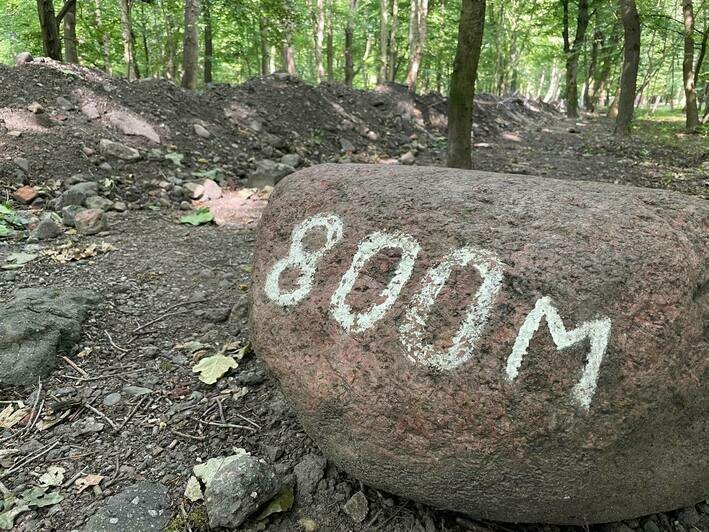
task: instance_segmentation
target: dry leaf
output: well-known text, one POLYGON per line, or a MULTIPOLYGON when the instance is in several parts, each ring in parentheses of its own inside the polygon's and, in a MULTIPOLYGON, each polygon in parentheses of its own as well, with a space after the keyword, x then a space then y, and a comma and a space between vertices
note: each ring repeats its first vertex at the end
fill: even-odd
POLYGON ((0 412, 0 428, 10 429, 22 421, 26 415, 30 413, 30 408, 24 406, 21 402, 17 410, 12 404, 8 406, 0 412))
POLYGON ((89 487, 98 486, 105 477, 100 475, 90 474, 76 480, 75 485, 77 488, 77 494, 82 492, 89 487))
POLYGON ((65 468, 58 466, 49 466, 47 470, 44 474, 39 477, 39 481, 41 485, 48 486, 61 486, 64 480, 65 468))

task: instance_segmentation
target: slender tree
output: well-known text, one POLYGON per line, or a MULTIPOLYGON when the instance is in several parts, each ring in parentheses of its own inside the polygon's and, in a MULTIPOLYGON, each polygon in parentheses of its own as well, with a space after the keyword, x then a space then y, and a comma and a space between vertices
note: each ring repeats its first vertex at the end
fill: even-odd
POLYGON ((388 4, 387 0, 379 0, 380 12, 380 23, 379 66, 377 82, 380 84, 384 83, 387 79, 388 65, 389 31, 388 16, 388 4))
POLYGON ((406 84, 411 92, 415 92, 417 80, 423 54, 427 31, 428 4, 428 0, 412 0, 409 30, 409 65, 406 80, 406 84))
POLYGON ((686 129, 691 132, 695 132, 699 125, 699 120, 697 104, 697 98, 695 86, 694 57, 694 17, 692 0, 683 0, 684 35, 683 79, 685 97, 686 129))
POLYGON ((388 42, 388 67, 387 78, 392 82, 396 80, 397 68, 397 55, 398 53, 397 38, 399 4, 399 0, 391 0, 391 25, 388 42))
POLYGON ((76 32, 76 1, 67 2, 68 7, 63 19, 64 31, 64 36, 65 58, 66 62, 77 64, 79 63, 78 50, 78 42, 76 32))
POLYGON ((184 30, 183 51, 183 75, 181 84, 183 88, 193 90, 197 88, 199 50, 198 19, 199 21, 199 0, 185 0, 184 30))
POLYGON ((325 15, 324 10, 324 0, 314 0, 315 6, 314 19, 315 67, 316 81, 319 85, 323 80, 325 75, 322 56, 324 37, 325 15))
POLYGON ((103 55, 103 70, 110 75, 112 75, 111 50, 111 43, 110 36, 103 24, 101 0, 95 0, 95 19, 96 27, 100 35, 102 55, 103 55))
POLYGON ((345 45, 344 49, 345 63, 345 77, 344 81, 347 86, 352 86, 355 74, 354 65, 354 54, 353 50, 354 44, 354 19, 356 15, 357 5, 357 0, 349 0, 349 7, 347 21, 345 27, 345 45))
POLYGON ((457 49, 451 79, 448 113, 448 143, 447 166, 458 168, 472 168, 471 151, 471 131, 475 86, 483 36, 485 16, 485 0, 462 0, 460 14, 457 49))
POLYGON ((58 21, 56 17, 52 0, 37 0, 37 6, 39 18, 42 37, 43 49, 44 54, 49 57, 56 60, 61 61, 62 57, 61 45, 58 28, 58 21))
POLYGON ((261 75, 266 75, 270 74, 270 52, 268 40, 268 31, 269 21, 264 15, 259 18, 259 33, 260 55, 260 71, 261 75))
POLYGON ((564 50, 566 57, 566 113, 568 118, 576 118, 579 116, 578 109, 578 89, 577 85, 578 69, 578 60, 585 40, 585 36, 589 21, 589 4, 588 0, 579 0, 577 12, 576 30, 573 45, 570 41, 569 30, 569 0, 562 0, 563 10, 563 28, 562 33, 564 50))
POLYGON ((204 26, 204 83, 207 84, 211 83, 213 79, 213 62, 214 58, 213 45, 213 31, 211 11, 211 0, 203 0, 202 9, 202 15, 204 26))
POLYGON ((124 61, 126 65, 127 73, 127 77, 129 81, 135 80, 139 78, 137 66, 135 59, 134 44, 134 39, 132 27, 131 12, 131 0, 119 0, 119 7, 121 19, 121 29, 124 51, 124 61))
POLYGON ((641 35, 640 20, 635 0, 619 0, 620 12, 624 30, 623 63, 620 85, 620 93, 618 99, 618 111, 615 129, 615 133, 620 136, 626 136, 630 134, 630 128, 634 112, 637 79, 640 57, 640 39, 641 35))

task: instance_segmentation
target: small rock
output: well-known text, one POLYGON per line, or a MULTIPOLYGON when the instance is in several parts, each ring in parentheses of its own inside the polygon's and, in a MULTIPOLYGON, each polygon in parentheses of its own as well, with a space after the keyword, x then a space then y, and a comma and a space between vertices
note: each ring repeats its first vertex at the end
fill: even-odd
POLYGON ((415 161, 415 157, 413 153, 414 152, 409 151, 407 152, 401 156, 399 160, 401 164, 408 165, 413 165, 415 161))
POLYGON ((205 191, 204 186, 198 183, 189 182, 184 185, 183 188, 188 191, 190 198, 196 200, 201 199, 205 191))
POLYGON ((122 391, 127 395, 134 397, 145 395, 152 393, 151 389, 139 386, 131 385, 124 386, 122 391))
POLYGON ((202 138, 206 139, 211 137, 211 134, 206 128, 199 124, 194 124, 194 130, 197 135, 202 138))
POLYGON ((123 212, 127 210, 127 206, 124 202, 118 201, 120 202, 114 202, 112 206, 113 210, 119 212, 123 212))
POLYGON ((224 458, 211 459, 199 469, 195 467, 195 474, 204 480, 206 487, 204 494, 210 528, 222 527, 237 528, 252 514, 277 494, 281 486, 273 468, 265 462, 241 450, 241 453, 224 458))
POLYGON ((280 162, 285 165, 296 168, 302 163, 302 159, 300 155, 296 153, 291 154, 286 154, 281 157, 280 162))
POLYGON ((100 432, 104 429, 105 425, 99 422, 93 417, 88 417, 81 419, 72 424, 72 435, 75 437, 79 437, 94 433, 100 432))
POLYGON ((644 523, 642 527, 642 531, 645 532, 661 532, 661 530, 657 524, 653 521, 649 519, 644 522, 644 523))
POLYGON ((89 147, 85 146, 82 148, 82 152, 88 157, 89 157, 93 156, 96 153, 94 149, 93 149, 89 147))
POLYGON ((28 159, 20 157, 17 158, 13 160, 16 166, 20 168, 23 172, 28 173, 30 169, 30 164, 28 159))
POLYGON ((95 120, 101 117, 101 114, 96 104, 92 102, 87 102, 89 103, 84 104, 81 108, 82 113, 90 120, 95 120))
POLYGON ((42 105, 35 101, 31 103, 31 104, 27 106, 27 109, 34 114, 40 114, 44 113, 44 109, 42 105))
POLYGON ((218 199, 222 197, 222 190, 220 186, 214 181, 210 179, 205 179, 202 185, 203 189, 203 193, 202 200, 213 200, 218 199))
POLYGON ((34 59, 32 55, 28 52, 20 52, 22 53, 18 53, 15 57, 15 65, 18 66, 24 65, 24 64, 32 62, 34 59))
POLYGON ((43 219, 32 232, 33 236, 40 240, 47 240, 55 238, 59 236, 63 233, 62 230, 52 218, 48 217, 43 219))
POLYGON ((256 169, 249 175, 249 186, 254 187, 261 188, 265 186, 274 186, 287 175, 295 172, 295 168, 281 163, 277 163, 269 159, 262 159, 256 163, 256 169))
POLYGON ((121 394, 117 392, 115 392, 105 396, 103 400, 103 404, 106 406, 113 406, 120 402, 122 398, 121 394))
POLYGON ((678 520, 684 525, 690 528, 698 524, 701 518, 699 514, 694 506, 690 506, 679 511, 677 517, 678 520))
POLYGON ((106 229, 106 221, 102 210, 95 209, 86 209, 76 214, 74 221, 78 233, 86 235, 90 235, 98 233, 106 229))
POLYGON ((99 166, 100 169, 109 172, 113 170, 112 166, 107 162, 102 162, 99 166))
POLYGON ((25 204, 29 204, 38 197, 38 192, 34 188, 30 186, 22 186, 14 192, 13 197, 18 201, 25 204))
POLYGON ((298 496, 301 499, 309 500, 311 496, 314 492, 319 482, 323 477, 326 464, 326 458, 316 454, 309 454, 298 463, 294 468, 294 472, 297 478, 298 496))
POLYGON ((168 489, 164 486, 155 482, 142 481, 126 488, 121 492, 109 498, 103 507, 95 511, 83 529, 83 532, 137 532, 160 531, 165 529, 172 514, 170 510, 170 500, 168 496, 168 489))
POLYGON ((62 208, 61 212, 62 220, 63 224, 69 227, 75 227, 75 218, 78 213, 83 211, 85 209, 79 205, 69 205, 62 208))
POLYGON ((141 156, 139 151, 133 148, 120 143, 105 139, 101 139, 99 145, 99 150, 102 155, 113 157, 130 162, 139 160, 141 156))
POLYGON ((191 210, 191 206, 190 202, 186 201, 182 201, 179 206, 179 209, 183 211, 186 211, 191 210))
POLYGON ((60 96, 56 98, 56 102, 57 104, 62 110, 67 111, 71 111, 75 109, 74 105, 71 101, 66 98, 60 96))
POLYGON ((369 510, 368 505, 368 500, 362 491, 358 491, 345 503, 344 508, 345 513, 351 517, 355 523, 362 523, 366 518, 369 510))
POLYGON ((70 205, 83 205, 87 198, 98 194, 98 185, 93 182, 82 182, 71 185, 68 189, 64 191, 58 199, 56 205, 57 210, 60 210, 64 207, 70 205))
POLYGON ((255 132, 261 132, 263 128, 263 125, 261 121, 257 120, 251 120, 248 125, 249 129, 250 129, 255 132))
POLYGON ((347 152, 354 152, 356 149, 355 145, 349 140, 345 138, 340 138, 340 140, 339 140, 342 151, 347 152))
POLYGON ((303 517, 298 520, 298 523, 304 532, 318 532, 318 526, 316 522, 311 518, 307 517, 303 517))
POLYGON ((110 210, 113 206, 113 202, 110 200, 101 196, 95 195, 87 198, 84 203, 88 209, 95 209, 99 210, 106 211, 110 210))
POLYGON ((366 135, 367 138, 371 141, 375 142, 379 139, 379 135, 376 132, 369 130, 366 135))
POLYGON ((16 138, 18 138, 22 136, 22 132, 17 130, 10 130, 12 131, 8 131, 7 135, 16 138))

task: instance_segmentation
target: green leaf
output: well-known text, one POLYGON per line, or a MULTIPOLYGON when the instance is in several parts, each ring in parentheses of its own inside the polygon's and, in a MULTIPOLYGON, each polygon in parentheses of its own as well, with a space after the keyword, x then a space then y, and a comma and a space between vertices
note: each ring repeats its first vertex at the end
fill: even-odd
POLYGON ((0 530, 11 530, 14 526, 14 520, 18 515, 22 513, 30 510, 30 507, 25 505, 21 505, 13 508, 0 513, 0 530))
POLYGON ((199 379, 206 384, 213 384, 231 369, 234 369, 238 367, 237 363, 232 357, 219 354, 203 358, 198 364, 193 367, 193 373, 200 373, 199 379))
POLYGON ((48 486, 34 486, 23 491, 20 495, 19 501, 21 505, 38 508, 49 506, 59 503, 64 499, 64 496, 57 492, 47 493, 48 486))
POLYGON ((165 153, 164 158, 171 161, 178 167, 182 167, 182 162, 184 158, 184 154, 177 152, 170 152, 166 154, 165 153))
POLYGON ((216 180, 219 174, 223 172, 222 168, 216 167, 211 170, 207 171, 199 171, 191 173, 195 177, 201 177, 216 180))
POLYGON ((0 267, 5 270, 11 270, 20 268, 31 261, 37 258, 38 255, 20 252, 16 253, 12 253, 6 257, 5 263, 0 267))
POLYGON ((192 225, 197 226, 209 223, 214 220, 214 216, 207 207, 203 207, 188 215, 186 215, 180 218, 180 223, 192 225))
POLYGON ((284 487, 275 498, 271 500, 268 504, 255 519, 256 521, 260 521, 275 513, 278 513, 288 511, 292 507, 294 500, 294 496, 292 490, 288 487, 284 487))
POLYGON ((0 221, 0 237, 4 237, 10 235, 13 231, 2 221, 0 221))

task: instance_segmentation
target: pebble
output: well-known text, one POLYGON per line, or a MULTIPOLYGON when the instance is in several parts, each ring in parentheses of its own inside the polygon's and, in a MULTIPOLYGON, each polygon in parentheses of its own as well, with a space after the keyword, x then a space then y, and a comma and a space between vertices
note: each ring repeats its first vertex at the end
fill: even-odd
POLYGON ((62 230, 52 218, 48 217, 40 222, 37 227, 33 230, 32 235, 39 240, 47 240, 55 238, 62 234, 64 232, 62 230))
POLYGON ((123 393, 133 397, 140 396, 152 393, 152 390, 148 388, 132 385, 127 385, 123 387, 123 393))
POLYGON ((106 395, 103 400, 103 404, 106 406, 113 406, 117 404, 122 399, 122 395, 117 392, 116 392, 106 395))
POLYGON ((211 137, 211 133, 203 126, 199 124, 194 124, 194 130, 197 135, 202 138, 206 139, 211 137))
POLYGON ((344 512, 352 518, 355 523, 362 523, 366 518, 369 511, 367 498, 362 491, 358 491, 344 504, 344 512))
POLYGON ((314 492, 319 482, 323 477, 325 468, 327 462, 325 458, 316 454, 309 454, 298 463, 294 468, 294 472, 297 478, 298 494, 299 499, 309 500, 314 492))

